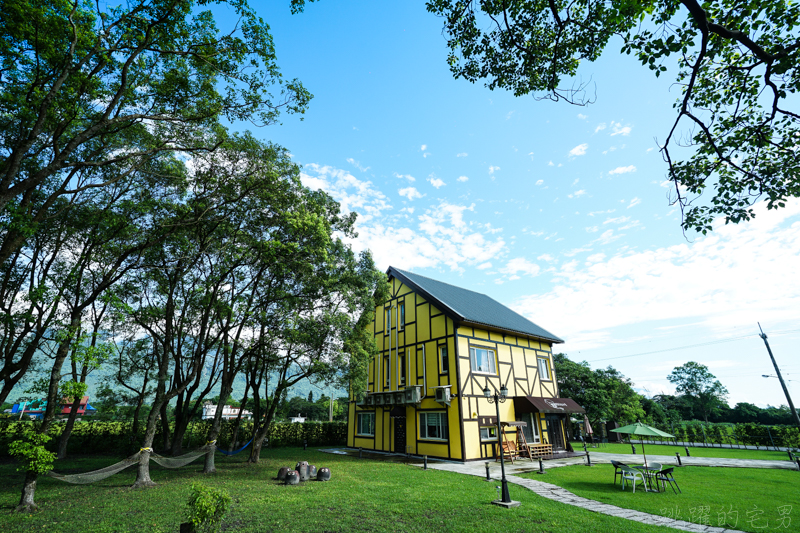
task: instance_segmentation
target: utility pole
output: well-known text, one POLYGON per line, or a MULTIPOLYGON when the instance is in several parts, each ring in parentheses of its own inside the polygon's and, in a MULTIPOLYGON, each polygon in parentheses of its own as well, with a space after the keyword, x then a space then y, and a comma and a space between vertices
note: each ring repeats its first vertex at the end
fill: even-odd
POLYGON ((775 369, 778 378, 782 387, 795 421, 800 429, 800 419, 788 391, 779 369, 767 340, 767 335, 763 331, 759 322, 758 324, 761 332, 760 336, 764 341, 770 357, 775 369))

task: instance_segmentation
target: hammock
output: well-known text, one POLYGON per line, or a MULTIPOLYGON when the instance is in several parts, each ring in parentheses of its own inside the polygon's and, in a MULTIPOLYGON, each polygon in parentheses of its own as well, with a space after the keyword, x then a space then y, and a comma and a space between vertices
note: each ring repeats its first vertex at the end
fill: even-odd
POLYGON ((107 478, 133 465, 138 464, 141 451, 115 464, 95 471, 84 473, 65 475, 59 474, 51 471, 47 473, 48 476, 68 483, 77 484, 86 484, 96 482, 107 478))
POLYGON ((228 456, 232 456, 239 453, 249 446, 253 439, 251 439, 251 440, 238 450, 231 452, 229 452, 219 448, 216 451, 223 454, 228 456))
MULTIPOLYGON (((85 484, 97 482, 107 478, 133 465, 138 464, 142 450, 129 457, 119 462, 107 467, 97 470, 85 473, 65 475, 50 471, 47 475, 55 479, 69 483, 78 484, 85 484)), ((178 468, 186 465, 203 456, 209 451, 214 449, 213 442, 195 450, 174 458, 170 458, 159 455, 152 451, 149 458, 164 468, 178 468)))

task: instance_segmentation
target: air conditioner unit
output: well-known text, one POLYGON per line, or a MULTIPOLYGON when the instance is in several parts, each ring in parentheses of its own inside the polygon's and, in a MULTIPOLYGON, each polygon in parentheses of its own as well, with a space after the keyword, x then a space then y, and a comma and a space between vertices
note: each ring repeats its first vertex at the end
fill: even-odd
POLYGON ((420 386, 413 386, 404 390, 404 402, 407 404, 416 404, 420 403, 422 398, 420 386))
POLYGON ((361 403, 361 404, 366 406, 370 406, 374 404, 374 395, 370 394, 367 394, 363 399, 361 403))
POLYGON ((434 400, 439 403, 443 404, 450 405, 450 387, 437 387, 435 389, 434 400))
POLYGON ((403 391, 398 391, 393 394, 393 403, 399 405, 403 405, 405 402, 405 392, 403 391))

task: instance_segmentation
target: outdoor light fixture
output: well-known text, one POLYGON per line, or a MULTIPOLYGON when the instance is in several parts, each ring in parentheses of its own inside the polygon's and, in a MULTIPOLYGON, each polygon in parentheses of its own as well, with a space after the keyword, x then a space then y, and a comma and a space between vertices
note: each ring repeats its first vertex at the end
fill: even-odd
POLYGON ((508 490, 507 480, 505 475, 504 460, 504 452, 502 448, 502 443, 500 439, 501 435, 499 403, 505 402, 508 396, 508 388, 502 383, 500 390, 493 393, 487 384, 483 391, 483 394, 490 404, 496 404, 497 424, 497 441, 500 448, 499 451, 501 466, 501 498, 493 501, 492 503, 503 506, 507 508, 520 506, 519 502, 511 500, 508 490))

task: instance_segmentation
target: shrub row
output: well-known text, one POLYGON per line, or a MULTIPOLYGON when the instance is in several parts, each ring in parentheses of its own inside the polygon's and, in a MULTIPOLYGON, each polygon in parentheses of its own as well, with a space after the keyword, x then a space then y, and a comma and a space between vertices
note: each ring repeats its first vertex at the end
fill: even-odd
MULTIPOLYGON (((105 421, 82 421, 75 423, 68 446, 68 454, 87 454, 106 453, 127 455, 136 451, 143 441, 145 428, 140 427, 137 435, 133 434, 131 422, 105 421)), ((335 422, 275 423, 270 426, 265 446, 274 447, 302 446, 305 442, 310 446, 338 446, 346 444, 347 423, 342 421, 335 422)), ((227 449, 244 445, 252 438, 253 422, 243 421, 239 429, 236 443, 232 443, 235 421, 224 421, 217 446, 227 449)), ((17 421, 1 420, 0 425, 0 456, 8 456, 8 445, 19 437, 25 428, 40 423, 33 421, 17 421)), ((211 421, 191 422, 185 434, 182 445, 184 449, 191 449, 204 445, 211 426, 211 421)), ((51 451, 55 451, 65 424, 53 424, 49 432, 53 438, 46 446, 51 451)), ((158 452, 162 443, 160 426, 156 433, 154 448, 158 452)))
MULTIPOLYGON (((675 435, 675 443, 690 445, 717 446, 741 446, 745 445, 761 447, 783 447, 796 448, 800 447, 800 429, 794 426, 763 425, 756 423, 743 423, 739 424, 723 423, 705 423, 697 421, 674 424, 669 427, 660 427, 659 429, 675 435)), ((651 439, 645 437, 645 441, 650 440, 661 440, 657 438, 651 439)), ((638 439, 637 435, 634 440, 638 439)))

